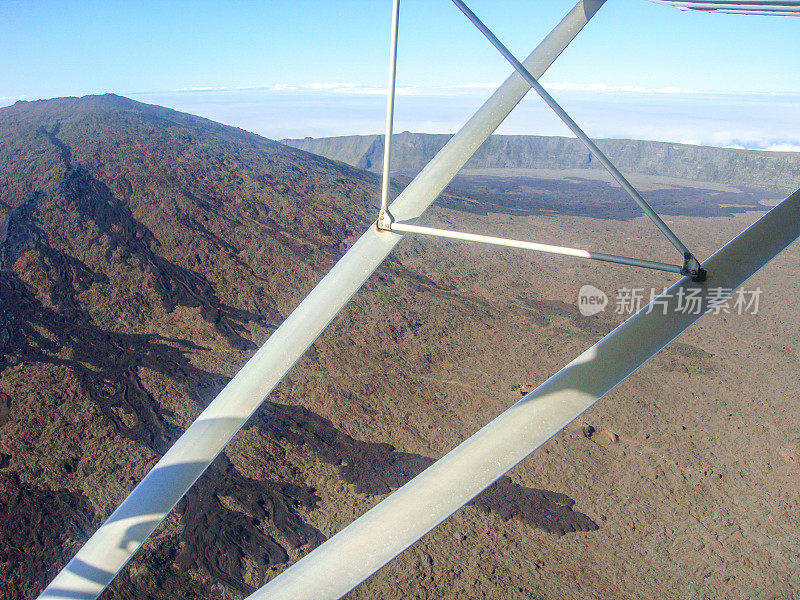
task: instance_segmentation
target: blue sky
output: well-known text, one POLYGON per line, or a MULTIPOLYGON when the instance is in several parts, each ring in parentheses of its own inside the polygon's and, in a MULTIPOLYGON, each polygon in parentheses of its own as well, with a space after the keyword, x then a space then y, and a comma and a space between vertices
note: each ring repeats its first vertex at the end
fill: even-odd
MULTIPOLYGON (((210 117, 276 138, 379 132, 382 128, 390 7, 389 0, 214 2, 6 0, 0 6, 0 105, 25 99, 112 92, 210 117)), ((749 17, 686 12, 640 0, 610 0, 542 81, 593 137, 630 137, 752 147, 800 148, 800 70, 797 47, 800 18, 749 17)), ((398 77, 397 130, 454 131, 509 73, 509 67, 448 0, 402 0, 398 77)), ((472 0, 470 5, 521 59, 575 3, 571 0, 496 1, 472 0)), ((536 98, 529 98, 501 131, 507 133, 565 134, 565 130, 536 98)))

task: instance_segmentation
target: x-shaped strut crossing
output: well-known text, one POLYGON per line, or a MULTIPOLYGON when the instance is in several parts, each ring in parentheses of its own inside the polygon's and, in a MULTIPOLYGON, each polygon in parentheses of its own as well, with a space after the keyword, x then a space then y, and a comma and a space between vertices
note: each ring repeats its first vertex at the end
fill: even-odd
POLYGON ((418 226, 411 223, 394 220, 388 210, 391 147, 394 107, 396 72, 396 61, 399 15, 399 0, 393 0, 393 8, 390 47, 390 68, 385 137, 381 204, 376 225, 380 230, 422 234, 532 250, 660 270, 688 275, 695 281, 705 281, 706 273, 696 258, 627 179, 537 80, 462 0, 452 0, 455 4, 516 70, 607 170, 681 254, 683 258, 682 265, 671 264, 572 248, 418 226))

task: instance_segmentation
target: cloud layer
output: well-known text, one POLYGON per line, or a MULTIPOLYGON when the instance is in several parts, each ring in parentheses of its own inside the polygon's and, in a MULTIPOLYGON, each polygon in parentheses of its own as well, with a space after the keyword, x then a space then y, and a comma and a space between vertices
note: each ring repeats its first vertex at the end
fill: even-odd
MULTIPOLYGON (((544 85, 591 137, 629 138, 778 151, 800 151, 800 94, 773 94, 767 93, 723 94, 668 87, 651 89, 631 86, 610 86, 600 83, 549 82, 544 85)), ((267 88, 237 89, 211 89, 200 87, 169 91, 125 94, 137 100, 166 106, 246 129, 274 139, 380 133, 384 127, 385 87, 344 83, 276 84, 267 88)), ((429 88, 402 86, 397 91, 395 131, 450 133, 456 131, 498 86, 495 82, 477 82, 465 85, 429 88)), ((535 94, 531 93, 512 113, 497 133, 509 134, 572 135, 535 94)), ((13 103, 17 98, 0 98, 0 105, 13 103)))

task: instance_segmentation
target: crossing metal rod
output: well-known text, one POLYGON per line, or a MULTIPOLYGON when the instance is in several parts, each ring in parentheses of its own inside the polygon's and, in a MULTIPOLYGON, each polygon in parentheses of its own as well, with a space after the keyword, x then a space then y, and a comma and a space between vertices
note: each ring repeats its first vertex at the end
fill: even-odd
POLYGON ((394 222, 392 226, 392 231, 421 234, 457 240, 470 241, 507 247, 524 249, 547 253, 590 259, 676 273, 681 273, 682 266, 659 262, 566 247, 557 246, 504 238, 419 226, 411 224, 394 222))
POLYGON ((462 0, 451 0, 495 47, 527 82, 602 164, 667 238, 681 253, 685 262, 686 274, 699 275, 700 264, 695 257, 625 177, 587 135, 541 85, 538 81, 516 58, 506 47, 462 0))
POLYGON ((389 78, 387 92, 387 103, 383 166, 381 193, 381 202, 377 224, 379 228, 389 229, 391 223, 391 217, 388 212, 388 205, 390 174, 391 147, 393 127, 394 106, 396 86, 396 64, 400 0, 393 0, 390 41, 389 78))
POLYGON ((800 236, 800 194, 798 190, 708 259, 709 281, 700 283, 685 277, 480 430, 330 539, 250 596, 246 600, 335 600, 340 598, 430 531, 530 454, 640 367, 753 275, 800 236), (696 294, 702 302, 697 310, 685 310, 680 303, 689 294, 696 294))
MULTIPOLYGON (((38 598, 50 600, 92 600, 98 597, 180 499, 291 368, 404 236, 371 225, 226 386, 51 582, 38 598)), ((515 71, 389 206, 392 214, 402 221, 420 217, 474 153, 531 88, 515 71)), ((581 0, 526 59, 526 66, 540 77, 603 5, 606 0, 581 0)))

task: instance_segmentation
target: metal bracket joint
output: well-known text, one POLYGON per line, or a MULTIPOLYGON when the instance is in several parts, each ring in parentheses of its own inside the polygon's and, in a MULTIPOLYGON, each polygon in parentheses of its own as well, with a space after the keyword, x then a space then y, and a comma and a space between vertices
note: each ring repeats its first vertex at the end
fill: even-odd
POLYGON ((681 272, 682 275, 691 277, 692 281, 699 282, 703 282, 706 280, 707 274, 706 270, 702 268, 699 262, 691 253, 688 252, 684 254, 684 263, 681 272))
POLYGON ((380 231, 391 231, 394 220, 388 210, 383 207, 379 212, 378 217, 376 221, 376 228, 380 231))

